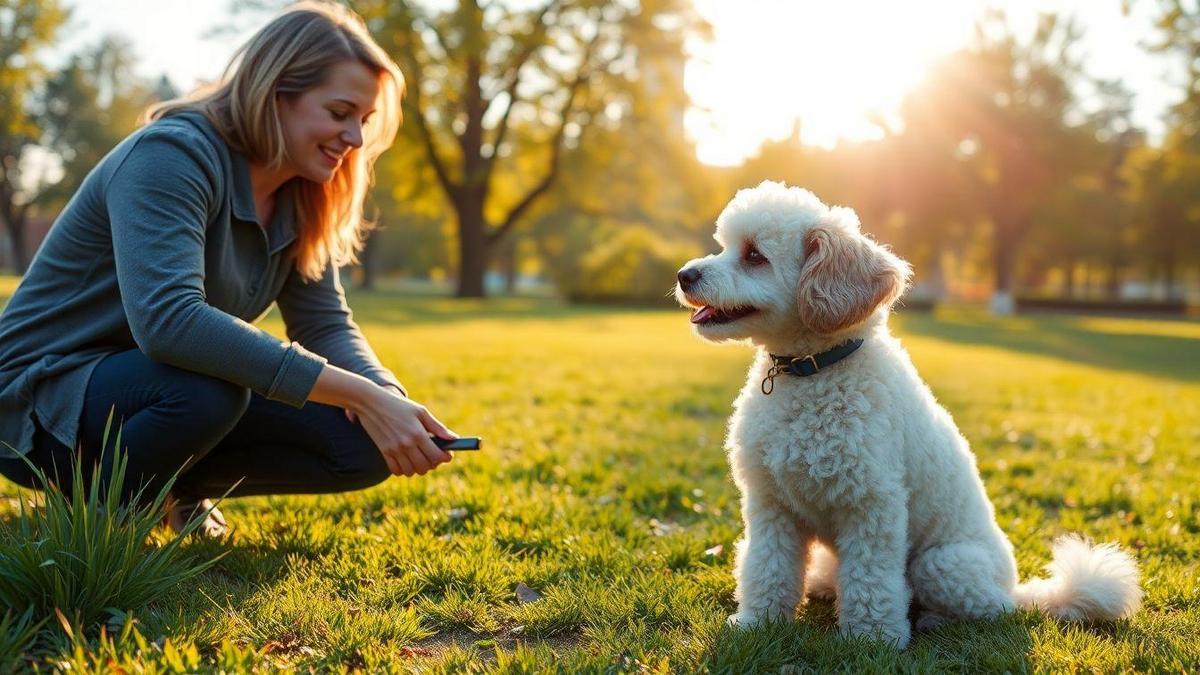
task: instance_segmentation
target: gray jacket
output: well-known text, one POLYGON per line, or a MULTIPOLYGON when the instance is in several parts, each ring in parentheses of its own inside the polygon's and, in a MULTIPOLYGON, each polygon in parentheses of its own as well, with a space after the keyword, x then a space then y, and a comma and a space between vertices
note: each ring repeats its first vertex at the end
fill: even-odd
POLYGON ((39 423, 67 446, 74 447, 90 373, 107 354, 137 348, 156 361, 230 381, 269 398, 302 407, 326 361, 403 391, 393 374, 382 366, 353 321, 336 270, 329 264, 321 280, 307 284, 294 269, 295 224, 290 199, 281 192, 272 220, 263 228, 257 222, 246 157, 232 151, 208 121, 198 114, 186 113, 155 122, 126 138, 93 169, 52 227, 28 271, 0 317, 0 458, 29 451, 35 414, 39 423), (253 325, 274 302, 278 304, 290 342, 283 342, 253 325))

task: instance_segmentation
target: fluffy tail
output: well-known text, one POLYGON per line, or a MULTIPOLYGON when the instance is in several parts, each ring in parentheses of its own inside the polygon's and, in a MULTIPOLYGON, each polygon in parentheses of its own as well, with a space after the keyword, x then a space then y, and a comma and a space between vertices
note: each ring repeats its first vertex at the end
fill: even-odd
POLYGON ((1140 606, 1143 592, 1139 586, 1139 573, 1136 561, 1114 543, 1094 545, 1075 535, 1067 535, 1057 540, 1052 547, 1052 562, 1046 566, 1049 578, 1031 580, 1018 585, 1015 590, 1015 598, 1019 606, 1043 611, 1059 619, 1075 621, 1111 621, 1131 616, 1140 606))

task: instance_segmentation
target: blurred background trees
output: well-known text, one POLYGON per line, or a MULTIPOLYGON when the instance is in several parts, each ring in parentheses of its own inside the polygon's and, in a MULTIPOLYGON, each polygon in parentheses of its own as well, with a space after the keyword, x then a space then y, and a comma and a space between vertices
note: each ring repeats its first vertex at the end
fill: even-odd
POLYGON ((38 171, 28 172, 26 158, 38 151, 43 129, 35 112, 37 91, 47 75, 46 68, 37 58, 40 51, 53 41, 67 17, 67 11, 57 2, 37 0, 6 0, 0 7, 0 225, 5 228, 12 254, 12 265, 18 273, 23 273, 27 264, 26 226, 30 208, 47 180, 38 171))
MULTIPOLYGON (((380 222, 354 275, 363 286, 384 278, 426 279, 465 298, 512 290, 530 279, 568 298, 593 301, 662 301, 681 262, 711 249, 712 221, 735 190, 770 178, 810 188, 826 201, 856 208, 866 228, 916 265, 915 296, 990 299, 996 311, 1011 311, 1015 294, 1078 298, 1115 298, 1137 287, 1142 296, 1177 302, 1200 281, 1200 12, 1181 0, 1142 0, 1156 9, 1152 49, 1182 63, 1186 81, 1161 137, 1152 139, 1133 122, 1133 93, 1127 83, 1092 78, 1079 57, 1080 26, 1065 15, 1044 14, 1031 33, 1017 32, 1002 11, 985 12, 965 46, 939 60, 907 95, 895 116, 877 118, 878 138, 823 147, 806 142, 803 118, 789 138, 763 143, 757 154, 730 168, 702 165, 682 121, 691 104, 683 85, 689 40, 705 40, 711 31, 688 0, 541 0, 534 2, 355 0, 350 3, 409 77, 404 126, 394 149, 381 158, 368 210, 380 222)), ((51 219, 96 161, 131 129, 145 104, 176 94, 169 81, 138 79, 130 46, 118 37, 102 37, 50 69, 39 59, 69 19, 69 0, 0 0, 0 227, 6 232, 7 264, 20 273, 32 247, 26 232, 30 216, 51 219)), ((273 0, 245 0, 231 16, 256 26, 283 3, 273 0)))
MULTIPOLYGON (((621 190, 622 177, 612 172, 617 156, 603 150, 607 144, 624 145, 657 155, 671 150, 662 133, 687 106, 683 88, 683 39, 700 24, 688 5, 680 0, 648 0, 635 4, 589 0, 553 0, 531 7, 461 0, 442 12, 403 0, 378 0, 353 3, 412 80, 406 97, 407 141, 422 158, 410 171, 432 173, 422 184, 434 183, 452 215, 457 235, 457 295, 465 297, 483 296, 485 271, 493 265, 515 270, 515 233, 551 206, 550 191, 566 172, 574 184, 584 180, 590 167, 604 165, 610 188, 621 190)), ((648 205, 639 194, 647 185, 626 185, 619 212, 648 205)), ((657 206, 669 207, 670 195, 658 194, 641 217, 652 217, 657 206)))

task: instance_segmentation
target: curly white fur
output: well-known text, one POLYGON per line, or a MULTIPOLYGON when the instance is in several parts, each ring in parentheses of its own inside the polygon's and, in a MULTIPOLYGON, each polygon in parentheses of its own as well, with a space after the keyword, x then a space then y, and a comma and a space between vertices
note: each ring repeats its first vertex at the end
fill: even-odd
POLYGON ((855 215, 849 209, 827 207, 808 191, 769 182, 739 192, 719 217, 715 236, 723 252, 689 262, 681 272, 677 296, 686 305, 719 309, 754 307, 753 314, 727 323, 698 324, 699 335, 715 341, 749 339, 760 348, 730 420, 727 447, 734 478, 741 491, 745 534, 736 551, 737 611, 730 622, 750 625, 768 617, 791 617, 804 594, 836 597, 839 626, 845 634, 880 638, 904 648, 910 640, 909 605, 914 598, 922 608, 917 628, 931 627, 946 619, 995 617, 1018 606, 1036 608, 1066 620, 1113 620, 1131 615, 1140 605, 1137 564, 1114 544, 1094 546, 1072 536, 1055 543, 1049 578, 1019 584, 1011 543, 997 525, 968 443, 917 373, 906 351, 887 328, 887 313, 909 279, 909 265, 861 233, 855 215), (819 353, 856 336, 866 341, 854 354, 811 377, 777 376, 771 395, 759 389, 772 364, 767 353, 801 355, 819 353))

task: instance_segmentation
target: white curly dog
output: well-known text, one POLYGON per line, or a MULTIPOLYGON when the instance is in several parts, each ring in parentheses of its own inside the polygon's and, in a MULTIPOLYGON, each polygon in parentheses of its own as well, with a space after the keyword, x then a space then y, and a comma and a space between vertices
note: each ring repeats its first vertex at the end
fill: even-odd
POLYGON ((677 300, 696 309, 691 320, 700 336, 715 341, 748 339, 760 349, 735 404, 726 444, 735 481, 741 491, 745 533, 738 545, 735 570, 738 609, 729 622, 749 626, 767 618, 791 618, 803 596, 835 597, 841 633, 886 640, 903 649, 910 641, 909 600, 918 604, 917 628, 924 631, 950 619, 994 618, 1017 607, 1037 608, 1065 620, 1113 620, 1134 614, 1141 600, 1136 561, 1112 544, 1094 546, 1075 536, 1056 541, 1048 578, 1019 583, 1012 545, 997 524, 967 442, 919 376, 906 351, 887 328, 887 315, 909 280, 910 265, 861 233, 854 211, 824 206, 810 191, 768 181, 738 192, 718 218, 715 238, 724 250, 689 262, 678 274, 677 300))

